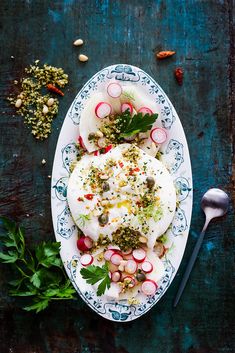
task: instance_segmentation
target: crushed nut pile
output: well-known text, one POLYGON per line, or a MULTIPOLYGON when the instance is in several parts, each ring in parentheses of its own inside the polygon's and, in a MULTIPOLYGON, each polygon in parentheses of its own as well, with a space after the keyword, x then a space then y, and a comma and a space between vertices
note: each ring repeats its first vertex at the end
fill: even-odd
POLYGON ((68 76, 62 68, 58 68, 45 64, 41 67, 39 67, 39 60, 36 60, 34 64, 25 69, 27 76, 19 81, 14 81, 18 92, 8 97, 9 102, 17 108, 17 112, 23 117, 26 124, 31 126, 32 132, 36 139, 42 140, 47 138, 51 132, 51 124, 58 111, 59 100, 55 96, 64 94, 56 86, 63 88, 68 82, 68 76), (54 86, 54 90, 50 88, 54 86), (46 93, 45 88, 48 92, 46 93))

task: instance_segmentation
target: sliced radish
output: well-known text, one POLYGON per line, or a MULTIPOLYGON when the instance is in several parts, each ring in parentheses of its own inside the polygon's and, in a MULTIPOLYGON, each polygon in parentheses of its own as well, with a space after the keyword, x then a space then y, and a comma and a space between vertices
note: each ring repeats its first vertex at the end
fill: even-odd
POLYGON ((167 138, 167 134, 165 130, 161 128, 155 128, 151 130, 150 137, 154 143, 159 144, 161 144, 165 142, 167 138))
POLYGON ((135 286, 136 282, 134 278, 130 276, 125 276, 127 277, 124 277, 123 281, 124 283, 128 283, 128 287, 130 288, 133 288, 135 286))
POLYGON ((142 285, 141 287, 142 291, 145 295, 149 295, 150 296, 155 294, 157 290, 158 287, 155 281, 151 280, 145 280, 142 285))
POLYGON ((129 113, 132 114, 133 112, 133 107, 131 103, 124 103, 121 105, 121 109, 122 113, 123 113, 128 110, 129 110, 129 113))
POLYGON ((115 245, 108 245, 108 249, 113 250, 120 251, 121 250, 119 246, 115 245))
POLYGON ((111 256, 110 260, 112 264, 119 266, 121 262, 123 259, 123 257, 119 254, 115 253, 111 256))
POLYGON ((110 104, 106 102, 101 102, 99 103, 98 103, 95 109, 95 113, 98 118, 102 119, 106 117, 111 114, 112 108, 110 104))
POLYGON ((153 268, 153 267, 152 263, 148 261, 144 261, 141 265, 141 269, 146 273, 148 273, 152 272, 153 268))
POLYGON ((113 272, 111 278, 112 281, 114 282, 118 282, 120 280, 121 276, 120 272, 116 271, 117 272, 113 272))
POLYGON ((137 249, 133 250, 133 253, 132 254, 135 261, 139 263, 144 261, 145 257, 146 259, 146 254, 145 250, 140 248, 141 249, 137 249))
POLYGON ((131 252, 130 254, 124 255, 123 255, 125 260, 133 260, 133 257, 131 252))
POLYGON ((83 140, 81 136, 79 136, 78 139, 79 144, 82 149, 86 150, 86 148, 84 144, 83 140))
POLYGON ((138 113, 142 113, 143 115, 147 114, 152 115, 153 113, 153 111, 147 107, 141 107, 138 111, 138 113))
POLYGON ((105 251, 104 255, 104 259, 107 261, 110 261, 111 257, 111 256, 116 252, 110 249, 106 251, 105 251))
POLYGON ((118 83, 110 83, 107 88, 107 92, 109 96, 113 98, 117 98, 121 96, 122 92, 122 88, 120 84, 118 83))
POLYGON ((132 253, 132 249, 131 248, 125 251, 122 251, 122 255, 126 256, 127 255, 131 254, 132 253))
POLYGON ((84 254, 83 256, 82 254, 80 261, 83 266, 87 266, 91 264, 92 264, 93 260, 93 256, 89 254, 84 254))
POLYGON ((80 238, 77 241, 77 246, 80 251, 87 251, 91 249, 93 245, 93 242, 91 238, 87 236, 84 236, 80 238))
POLYGON ((104 148, 106 146, 107 142, 106 138, 104 137, 102 137, 97 140, 97 144, 99 148, 104 148))
POLYGON ((129 274, 134 274, 136 272, 137 268, 137 263, 133 260, 128 260, 125 266, 125 272, 127 272, 129 274))

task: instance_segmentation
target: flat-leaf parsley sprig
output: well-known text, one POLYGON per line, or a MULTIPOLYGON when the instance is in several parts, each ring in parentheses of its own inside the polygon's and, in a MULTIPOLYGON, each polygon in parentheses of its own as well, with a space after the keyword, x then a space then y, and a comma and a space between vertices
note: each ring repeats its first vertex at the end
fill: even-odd
POLYGON ((11 296, 25 297, 26 303, 23 309, 27 311, 35 311, 37 313, 45 309, 51 301, 56 300, 74 299, 75 290, 66 275, 63 266, 59 253, 60 249, 60 242, 46 242, 44 241, 31 250, 26 246, 24 230, 13 222, 4 217, 0 217, 0 222, 3 227, 3 231, 0 236, 0 243, 2 251, 0 253, 0 262, 7 264, 11 264, 14 279, 8 282, 12 289, 8 291, 11 296))
POLYGON ((98 282, 99 282, 98 288, 97 291, 97 296, 101 296, 105 292, 106 288, 110 288, 111 280, 109 274, 109 270, 108 265, 106 262, 102 267, 93 265, 87 266, 86 268, 82 268, 80 272, 82 276, 86 281, 88 283, 93 285, 98 282))

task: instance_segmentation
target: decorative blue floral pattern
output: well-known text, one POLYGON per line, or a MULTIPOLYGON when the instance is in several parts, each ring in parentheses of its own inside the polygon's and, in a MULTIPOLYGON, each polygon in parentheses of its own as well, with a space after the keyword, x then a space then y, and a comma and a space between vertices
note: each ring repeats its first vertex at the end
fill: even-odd
POLYGON ((75 231, 76 227, 72 219, 70 211, 68 206, 66 206, 64 210, 58 215, 57 222, 57 228, 56 232, 62 237, 68 239, 72 236, 75 231))
POLYGON ((175 236, 182 235, 185 230, 186 230, 188 226, 187 225, 187 221, 185 216, 185 212, 179 207, 178 207, 175 214, 172 224, 172 232, 174 235, 175 236))
POLYGON ((178 177, 175 181, 175 186, 178 193, 178 200, 181 202, 186 199, 188 195, 192 188, 189 186, 189 182, 186 178, 182 177, 178 177))
POLYGON ((53 187, 54 191, 55 189, 55 194, 58 199, 62 201, 66 201, 67 199, 67 189, 68 177, 63 177, 59 179, 53 187))
POLYGON ((190 184, 191 176, 190 164, 188 156, 187 144, 184 138, 183 130, 180 126, 178 117, 170 101, 160 86, 145 72, 133 66, 121 64, 108 67, 99 72, 89 80, 78 94, 70 108, 61 131, 56 152, 56 166, 51 179, 55 181, 52 187, 52 210, 54 227, 57 239, 62 242, 62 259, 67 265, 66 269, 72 283, 85 302, 97 313, 108 319, 121 322, 136 319, 148 311, 162 297, 172 281, 180 263, 187 237, 191 214, 191 206, 192 198, 188 197, 192 192, 190 184), (169 234, 173 245, 164 261, 165 273, 159 284, 158 290, 154 296, 147 297, 139 293, 136 297, 140 299, 140 304, 130 304, 125 300, 109 300, 105 297, 98 297, 90 284, 84 291, 79 271, 80 267, 80 254, 73 245, 76 241, 77 230, 71 216, 67 203, 67 183, 71 164, 77 157, 76 138, 77 140, 80 116, 88 99, 94 92, 104 88, 109 81, 114 79, 140 86, 158 106, 160 114, 159 121, 168 132, 170 139, 167 146, 163 148, 163 156, 170 171, 175 178, 175 184, 178 191, 178 199, 183 202, 177 210, 169 234), (177 237, 183 233, 184 237, 177 237), (173 255, 177 251, 177 256, 173 255))
POLYGON ((70 171, 69 169, 72 162, 75 161, 78 155, 78 150, 75 143, 68 143, 62 150, 62 157, 63 167, 67 170, 68 174, 70 171))
POLYGON ((184 161, 183 154, 183 146, 180 142, 173 139, 171 139, 168 144, 166 151, 166 155, 170 155, 170 159, 173 161, 170 167, 170 171, 172 174, 176 172, 184 161))

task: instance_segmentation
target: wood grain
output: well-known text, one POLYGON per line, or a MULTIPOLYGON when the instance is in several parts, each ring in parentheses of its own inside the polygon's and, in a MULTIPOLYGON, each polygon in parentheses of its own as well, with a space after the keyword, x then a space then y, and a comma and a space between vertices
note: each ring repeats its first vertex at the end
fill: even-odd
POLYGON ((140 67, 157 80, 172 101, 182 121, 187 137, 191 155, 194 181, 194 204, 192 228, 183 262, 173 284, 161 301, 145 316, 131 323, 118 324, 107 321, 94 314, 80 299, 66 304, 53 304, 46 312, 36 315, 21 311, 16 301, 8 297, 5 284, 9 274, 6 266, 0 265, 0 352, 19 353, 156 353, 231 353, 235 351, 234 315, 235 310, 234 295, 235 290, 234 267, 235 236, 234 232, 235 178, 235 151, 234 147, 235 117, 234 94, 235 90, 234 7, 233 0, 128 0, 124 1, 96 0, 2 0, 0 6, 1 77, 0 88, 1 101, 0 160, 1 169, 0 184, 0 212, 23 223, 27 232, 27 241, 32 244, 42 239, 54 239, 50 210, 50 176, 56 143, 64 117, 77 92, 90 76, 105 66, 116 63, 129 63, 140 67), (65 96, 61 101, 59 114, 53 124, 53 131, 49 139, 43 143, 35 141, 21 119, 7 103, 5 99, 12 90, 13 80, 22 77, 24 68, 37 59, 64 68, 71 78, 65 96), (232 195, 228 217, 213 223, 210 227, 201 252, 181 302, 173 311, 172 302, 186 264, 204 220, 200 207, 200 196, 211 186, 221 187, 232 195), (156 61, 154 53, 160 50, 176 50, 176 55, 165 61, 156 61), (179 87, 174 79, 174 68, 181 66, 185 73, 183 86, 179 87), (82 48, 72 47, 73 41, 80 37, 86 42, 82 48), (80 63, 77 58, 80 52, 89 56, 88 63, 80 63), (47 162, 45 166, 40 163, 43 157, 47 162))

